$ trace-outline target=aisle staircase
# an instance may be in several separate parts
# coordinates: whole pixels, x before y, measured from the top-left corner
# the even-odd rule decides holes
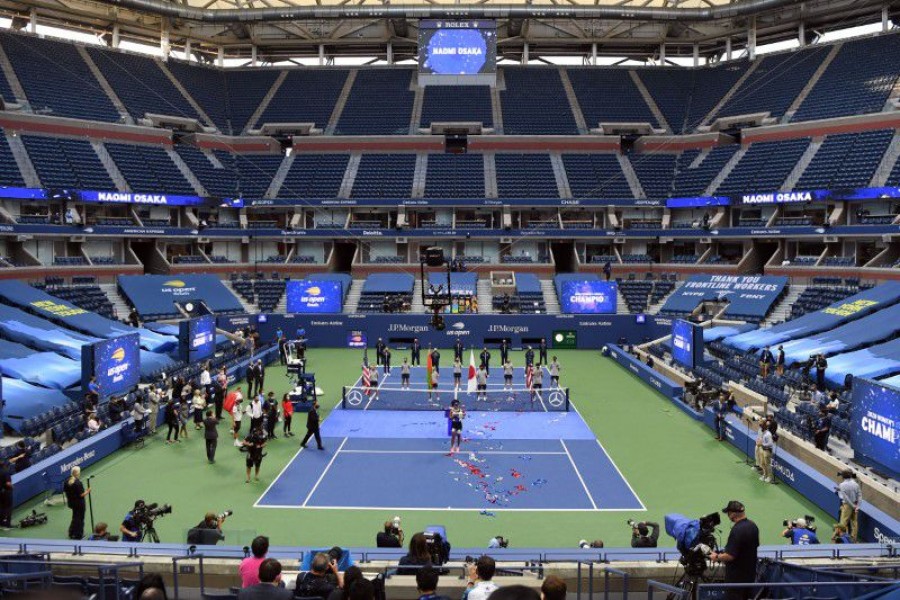
[[[761,322],[761,327],[768,327],[778,323],[783,322],[790,318],[791,314],[791,308],[803,292],[808,287],[805,285],[790,285],[788,292],[780,302],[772,309],[767,317]]]
[[[650,305],[647,310],[647,314],[655,315],[658,314],[668,298],[684,284],[684,281],[677,281],[672,291],[668,294],[661,298],[659,302]]]
[[[258,306],[245,300],[243,296],[238,292],[234,288],[231,281],[227,280],[223,280],[222,282],[225,286],[239,302],[244,310],[248,314],[254,314],[259,312]]]
[[[416,278],[414,283],[414,287],[411,302],[411,307],[410,312],[413,314],[421,314],[426,312],[425,307],[422,301],[422,279]]]
[[[131,307],[122,295],[120,294],[116,283],[102,283],[98,285],[113,305],[115,312],[120,320],[126,319],[131,309]]]
[[[544,299],[547,314],[561,314],[560,306],[555,286],[552,279],[541,279],[540,283]]]
[[[479,314],[491,314],[495,312],[493,308],[492,301],[493,295],[491,281],[488,279],[480,279],[477,281],[476,294]]]
[[[345,299],[343,312],[347,313],[355,313],[357,310],[362,290],[365,280],[363,279],[353,279],[350,289]]]

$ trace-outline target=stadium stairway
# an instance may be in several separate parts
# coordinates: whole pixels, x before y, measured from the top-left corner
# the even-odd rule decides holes
[[[761,327],[766,327],[783,322],[791,318],[791,309],[793,305],[807,287],[806,285],[797,285],[791,284],[787,293],[781,301],[776,304],[764,320],[760,324]]]
[[[17,166],[27,187],[39,188],[43,187],[37,174],[37,172],[25,147],[21,136],[6,135],[7,142]]]
[[[103,283],[99,284],[100,288],[112,304],[114,309],[120,320],[126,318],[130,311],[131,307],[119,292],[116,283]]]
[[[244,133],[257,127],[257,122],[261,117],[288,75],[288,71],[281,71],[280,73],[247,122],[244,128]]]
[[[675,284],[671,291],[660,299],[659,301],[648,306],[647,311],[648,314],[654,315],[658,314],[662,307],[670,296],[684,284],[684,281],[675,281]]]
[[[630,314],[630,311],[628,305],[621,288],[617,286],[617,297],[616,314],[625,315]]]
[[[282,314],[287,314],[287,295],[285,292],[280,298],[280,299],[274,310],[275,313]]]
[[[891,173],[893,169],[900,159],[900,130],[897,130],[894,135],[874,174],[870,183],[870,187],[882,187],[886,185]]]
[[[803,102],[809,95],[814,87],[828,67],[843,47],[843,43],[836,43],[831,49],[816,71],[789,107],[782,119],[782,123],[788,123]]]
[[[540,282],[541,288],[543,295],[547,314],[560,314],[560,307],[556,290],[555,285],[552,279],[541,279]]]
[[[416,278],[414,282],[414,286],[411,304],[410,312],[414,314],[422,314],[426,313],[424,304],[422,302],[422,279]]]
[[[346,296],[344,304],[343,312],[348,313],[357,313],[359,302],[365,281],[364,279],[354,279]]]
[[[476,288],[476,293],[479,313],[484,314],[494,313],[492,298],[492,285],[490,279],[481,278],[477,281]]]
[[[222,282],[225,286],[239,302],[247,314],[254,314],[259,312],[259,308],[254,304],[247,301],[233,286],[231,281],[223,279]]]
[[[822,145],[824,138],[819,137],[813,139],[808,146],[789,175],[787,177],[782,186],[783,189],[789,191],[793,190]]]

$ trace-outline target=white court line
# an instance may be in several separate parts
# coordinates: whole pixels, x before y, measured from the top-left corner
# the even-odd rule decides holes
[[[346,443],[348,439],[346,436],[320,475],[318,479],[301,506],[305,508],[308,502],[318,487]]]
[[[387,372],[379,379],[379,383],[376,387],[376,391],[380,391],[386,380],[391,374],[391,372]],[[370,398],[363,410],[368,410],[372,402],[375,398],[374,393]]]
[[[565,453],[568,457],[571,464],[578,478],[582,485],[584,490],[588,497],[592,505],[594,510],[597,510],[597,506],[581,474],[564,441],[560,438],[560,442],[565,450]]]
[[[440,454],[447,455],[447,450],[373,450],[352,449],[343,451],[344,454],[354,453],[357,454]],[[476,455],[554,455],[566,455],[565,452],[540,451],[542,452],[520,451],[462,451],[455,454],[463,456]]]
[[[255,508],[262,508],[259,503],[279,480],[286,471],[293,463],[304,449],[301,446],[294,455],[285,465],[278,474],[267,487],[262,494],[256,501],[253,506]],[[344,398],[340,397],[329,412],[329,416],[342,402]],[[322,420],[323,424],[327,420],[328,416],[327,416]],[[361,373],[357,380],[357,382],[361,381]],[[305,413],[295,413],[298,414],[307,414]]]
[[[597,439],[597,444],[609,460],[622,480],[636,499],[637,499],[641,506],[640,510],[645,511],[647,510],[644,504],[631,485],[629,481],[625,477],[610,455],[603,446],[601,442]]]
[[[472,508],[432,507],[398,507],[376,506],[336,506],[310,505],[301,507],[306,510],[358,510],[387,511],[391,512],[400,511],[428,511],[477,512],[485,511],[494,512],[520,512],[525,513],[534,512],[538,513],[551,512],[555,513],[562,512],[577,512],[581,513],[602,512],[635,512],[635,509],[619,508],[511,508],[496,508],[492,507]],[[289,509],[296,510],[302,506],[296,505],[262,505],[257,508],[268,509]]]

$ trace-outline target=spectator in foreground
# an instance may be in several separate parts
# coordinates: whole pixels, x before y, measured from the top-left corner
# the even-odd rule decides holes
[[[746,517],[744,504],[732,499],[721,512],[726,514],[733,524],[724,551],[710,553],[709,561],[725,563],[725,583],[744,583],[751,584],[756,581],[756,571],[759,542],[759,530],[755,523]],[[732,588],[727,591],[725,596],[726,600],[743,600],[752,596],[753,588]]]
[[[423,532],[417,532],[411,538],[409,544],[409,550],[407,555],[400,558],[399,563],[400,567],[397,572],[398,575],[415,575],[421,567],[432,564],[431,555],[428,550],[427,545],[426,538]],[[403,566],[412,567],[404,569]]]
[[[567,586],[565,582],[559,577],[555,575],[548,575],[545,579],[541,587],[541,596],[542,600],[566,600]]]
[[[297,580],[294,596],[309,598],[316,597],[326,600],[338,588],[343,588],[343,579],[337,567],[337,561],[331,558],[328,554],[320,552],[314,556],[310,569],[302,578]]]
[[[417,588],[419,596],[419,600],[449,600],[448,596],[438,595],[436,591],[439,579],[439,571],[430,566],[419,569],[416,575]]]
[[[151,573],[144,576],[137,585],[134,592],[133,597],[143,600],[150,599],[155,600],[162,597],[162,600],[168,600],[165,585],[161,576],[155,573]]]
[[[327,600],[348,600],[350,596],[350,591],[358,580],[364,579],[362,571],[359,567],[354,565],[355,566],[348,567],[344,574],[342,587],[334,589]]]
[[[491,600],[540,600],[541,596],[537,591],[529,587],[522,585],[512,585],[499,588],[487,597]]]
[[[241,589],[238,595],[238,600],[288,600],[292,598],[292,593],[288,590],[281,586],[281,577],[282,567],[279,561],[272,559],[266,559],[260,564],[258,575],[259,582],[252,586]]]
[[[364,578],[363,578],[358,581],[352,587],[349,592],[348,600],[375,600],[375,590],[372,582]]]
[[[239,572],[241,579],[241,587],[246,588],[255,585],[259,583],[259,569],[262,563],[266,558],[269,547],[269,539],[264,536],[257,536],[252,542],[250,547],[252,555],[243,559],[239,566]]]
[[[495,573],[496,567],[494,559],[483,554],[473,565],[469,565],[467,587],[463,595],[463,600],[486,600],[498,587],[492,580]]]

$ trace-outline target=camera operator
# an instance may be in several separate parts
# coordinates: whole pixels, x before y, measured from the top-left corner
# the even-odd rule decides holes
[[[792,545],[810,545],[819,543],[815,530],[815,526],[810,523],[806,518],[799,518],[792,521],[783,521],[786,528],[782,533],[782,537],[790,539]]]
[[[629,523],[632,527],[632,532],[631,547],[636,548],[656,548],[658,543],[659,529],[659,524],[654,522],[638,522],[630,521]]]
[[[756,571],[759,542],[759,530],[755,523],[746,517],[744,504],[732,499],[722,511],[733,523],[724,551],[712,552],[709,557],[712,562],[725,562],[725,583],[754,583],[756,579]],[[726,591],[726,600],[743,600],[753,595],[751,588],[731,588]]]
[[[146,508],[146,503],[142,500],[137,500],[134,505],[134,508],[126,514],[120,526],[120,531],[122,535],[122,541],[131,542],[139,542],[141,539],[141,523],[138,514]]]
[[[93,532],[89,537],[89,541],[115,541],[119,538],[111,536],[109,532],[107,523],[103,522],[98,522],[95,526]]]
[[[404,534],[400,524],[399,518],[396,518],[392,521],[386,521],[384,524],[384,531],[380,532],[376,535],[376,547],[383,548],[402,548],[402,544],[404,539]]]

